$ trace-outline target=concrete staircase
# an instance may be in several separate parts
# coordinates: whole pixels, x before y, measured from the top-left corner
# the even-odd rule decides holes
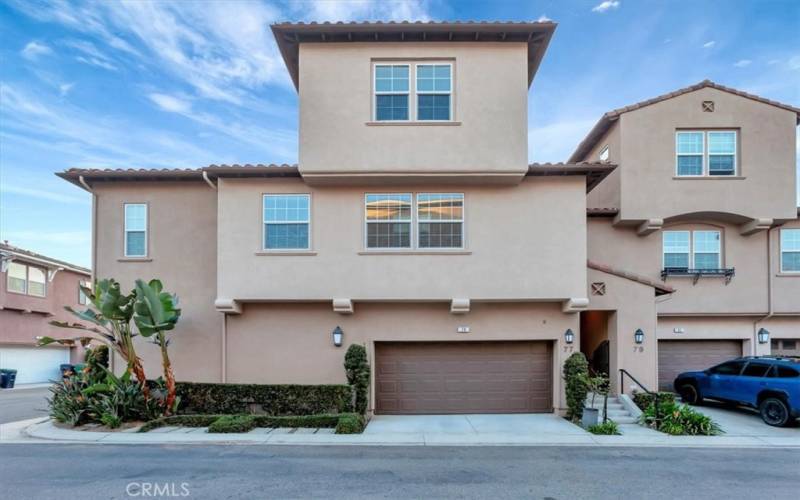
[[[607,407],[608,418],[619,424],[637,424],[637,418],[628,411],[620,401],[618,397],[609,395]],[[588,408],[595,408],[599,410],[599,416],[601,423],[603,419],[603,406],[604,408],[603,396],[597,394],[594,398],[594,403],[592,403],[592,395],[590,392],[584,405]]]

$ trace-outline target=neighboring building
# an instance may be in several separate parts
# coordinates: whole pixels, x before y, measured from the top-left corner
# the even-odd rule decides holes
[[[75,319],[62,308],[68,305],[77,309],[86,307],[86,297],[80,292],[79,284],[91,282],[91,270],[15,247],[5,242],[0,245],[0,277],[2,281],[0,288],[0,368],[17,369],[16,384],[41,383],[60,378],[59,365],[82,360],[82,349],[58,346],[36,347],[36,337],[49,336],[56,338],[68,338],[74,336],[74,330],[65,330],[51,326],[49,322],[53,320],[66,321]]]
[[[660,243],[649,253],[658,218],[671,219],[687,212],[678,198],[659,199],[667,190],[645,145],[663,140],[657,127],[636,125],[635,134],[654,132],[628,145],[618,131],[615,140],[587,139],[569,164],[527,164],[527,92],[556,26],[548,23],[422,23],[278,24],[272,28],[300,98],[299,165],[214,165],[194,170],[115,170],[71,169],[58,175],[94,194],[94,268],[98,277],[113,277],[130,286],[136,278],[158,277],[181,298],[183,314],[170,348],[177,377],[201,381],[284,383],[344,382],[343,357],[347,344],[365,344],[373,369],[371,411],[388,413],[548,412],[565,407],[560,367],[568,356],[581,349],[611,373],[615,389],[621,367],[652,388],[657,384],[659,339],[669,310],[703,328],[698,314],[743,312],[738,305],[723,309],[727,296],[699,303],[697,291],[712,281],[705,275],[693,289],[677,278],[661,279]],[[694,122],[693,112],[672,124],[669,113],[662,127],[737,129],[736,144],[762,143],[769,162],[767,175],[749,173],[762,165],[749,163],[760,154],[748,148],[735,156],[737,182],[764,200],[738,206],[709,182],[673,180],[670,165],[668,182],[686,183],[690,202],[708,185],[714,195],[688,209],[711,220],[718,211],[737,215],[712,224],[740,224],[744,241],[766,235],[764,226],[797,224],[789,192],[795,181],[793,150],[797,110],[723,92],[713,116],[727,123]],[[747,309],[751,340],[754,321],[772,311],[774,317],[756,324],[788,338],[800,319],[777,315],[799,310],[797,281],[787,277],[784,291],[773,285],[772,308]],[[755,284],[759,246],[728,255],[718,267],[737,266],[727,290],[739,281]],[[761,112],[777,135],[752,139],[748,123],[753,112]],[[157,347],[144,344],[139,350],[152,374],[160,370]],[[343,331],[344,345],[338,348],[331,339],[336,326]],[[628,202],[628,176],[640,184]],[[621,114],[620,124],[648,107]],[[723,170],[726,159],[714,158],[714,167]],[[757,103],[755,111],[738,100]],[[624,160],[619,150],[631,148]]]

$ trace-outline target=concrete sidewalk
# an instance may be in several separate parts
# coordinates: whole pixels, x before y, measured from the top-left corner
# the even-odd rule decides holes
[[[777,438],[761,436],[670,436],[661,433],[614,436],[601,436],[593,435],[565,421],[570,428],[568,433],[554,432],[523,433],[485,432],[447,432],[447,428],[437,431],[427,431],[410,429],[406,432],[382,432],[379,425],[359,435],[337,435],[328,432],[324,433],[292,432],[286,429],[256,429],[248,433],[236,434],[209,434],[205,428],[163,428],[158,432],[141,433],[131,432],[98,432],[67,429],[56,427],[49,420],[31,424],[25,422],[23,433],[15,435],[7,431],[8,426],[20,427],[21,423],[7,424],[0,429],[0,443],[17,442],[54,442],[96,444],[249,444],[294,445],[447,446],[567,446],[628,447],[776,448],[800,448],[800,430],[796,435]]]

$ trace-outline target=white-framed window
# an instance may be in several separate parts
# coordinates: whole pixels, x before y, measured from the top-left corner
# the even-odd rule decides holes
[[[46,297],[46,292],[47,274],[46,269],[13,261],[9,263],[7,271],[7,291],[14,293],[23,294],[39,297]]]
[[[464,195],[460,193],[418,193],[417,198],[417,204],[418,248],[463,248],[464,236]]]
[[[146,257],[148,244],[147,237],[148,215],[148,208],[146,203],[124,203],[124,257]]]
[[[82,287],[89,287],[89,282],[85,280],[80,280],[78,290],[78,303],[81,305],[86,305],[88,302],[88,298],[83,291]]]
[[[780,236],[781,264],[781,272],[794,273],[800,273],[800,229],[780,229]]]
[[[412,245],[411,237],[412,219],[412,195],[408,193],[379,193],[373,194],[367,193],[365,197],[365,246],[369,249],[410,249]]]
[[[714,230],[699,230],[693,231],[681,230],[679,231],[663,231],[662,240],[663,265],[664,269],[721,269],[721,232]]]
[[[290,250],[310,250],[310,223],[311,199],[310,194],[263,194],[263,250],[285,251]]]
[[[374,69],[374,107],[375,113],[374,120],[379,121],[410,121],[409,106],[410,89],[409,84],[410,64],[375,64]]]
[[[731,176],[736,175],[737,167],[737,132],[732,130],[710,130],[706,131],[676,131],[676,175],[682,177],[719,176]]]
[[[415,68],[416,74],[416,96],[417,102],[416,119],[420,121],[451,121],[452,66],[450,63],[438,63],[436,64],[417,64]]]
[[[609,147],[607,144],[600,152],[598,157],[600,161],[608,161],[609,157]]]

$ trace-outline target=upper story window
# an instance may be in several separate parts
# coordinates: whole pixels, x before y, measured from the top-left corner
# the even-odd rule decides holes
[[[800,229],[780,229],[781,272],[800,272]]]
[[[381,64],[375,66],[375,120],[380,121],[409,121],[409,65],[395,65]]]
[[[418,248],[463,248],[463,207],[464,195],[459,193],[419,193],[417,197],[418,231]]]
[[[598,156],[598,157],[600,161],[608,161],[609,157],[609,146],[606,145],[600,152]]]
[[[411,193],[400,194],[367,194],[365,198],[366,247],[376,249],[406,249],[411,248],[411,234],[412,216],[411,211],[412,197]]]
[[[414,64],[410,63],[378,63],[374,65],[374,121],[449,121],[453,119],[452,102],[452,82],[453,64],[448,62]],[[409,84],[413,81],[414,85]]]
[[[263,250],[310,250],[310,194],[264,194],[263,199]]]
[[[737,131],[678,131],[676,135],[676,176],[731,176],[736,174]]]
[[[46,297],[46,271],[41,268],[16,262],[10,262],[8,267],[7,276],[7,291],[15,293],[24,294],[39,297]]]
[[[446,121],[451,119],[451,64],[418,64],[416,69],[417,115],[417,120],[435,120]]]
[[[124,253],[125,257],[147,257],[147,205],[143,203],[126,203],[124,207]]]
[[[85,305],[88,303],[88,299],[87,295],[83,291],[82,287],[89,287],[89,282],[85,280],[80,280],[78,290],[78,303],[81,305]]]
[[[706,230],[696,231],[663,231],[663,268],[668,269],[721,269],[721,238],[720,231]]]

